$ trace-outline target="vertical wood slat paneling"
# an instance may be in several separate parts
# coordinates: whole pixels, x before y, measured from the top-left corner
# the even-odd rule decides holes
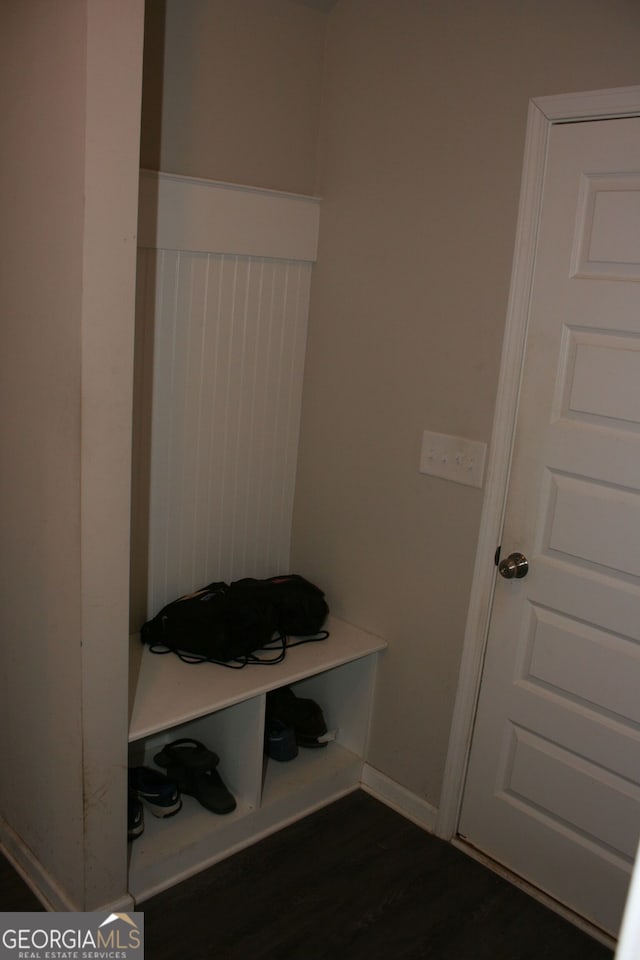
[[[311,263],[219,254],[140,250],[145,276],[155,274],[155,286],[145,283],[139,311],[147,318],[154,316],[147,617],[175,597],[212,580],[230,580],[245,576],[268,576],[288,569]]]

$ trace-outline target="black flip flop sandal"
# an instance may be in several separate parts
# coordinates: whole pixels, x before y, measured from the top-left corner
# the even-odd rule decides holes
[[[220,758],[200,742],[190,738],[182,738],[166,745],[153,759],[160,766],[166,768],[168,777],[177,782],[181,792],[195,798],[203,807],[219,815],[231,813],[236,807],[236,801],[225,785],[216,769]]]

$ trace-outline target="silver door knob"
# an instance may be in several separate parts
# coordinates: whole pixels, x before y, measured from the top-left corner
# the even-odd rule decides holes
[[[498,569],[501,576],[506,579],[511,579],[515,578],[520,579],[527,575],[529,566],[526,557],[520,553],[516,552],[511,554],[499,563]]]

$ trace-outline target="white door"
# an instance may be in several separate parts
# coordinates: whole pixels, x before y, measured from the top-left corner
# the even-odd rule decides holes
[[[550,132],[525,357],[501,557],[521,552],[529,562],[524,578],[497,578],[490,630],[458,833],[482,851],[610,933],[618,931],[640,828],[640,249],[640,118],[558,124]]]

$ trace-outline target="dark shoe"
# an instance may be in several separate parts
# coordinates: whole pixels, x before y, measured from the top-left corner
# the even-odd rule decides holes
[[[319,705],[311,699],[297,697],[290,687],[286,686],[266,693],[266,723],[268,728],[275,722],[279,723],[286,727],[292,727],[295,733],[297,745],[307,748],[322,748],[327,746],[327,741],[322,739],[328,733],[323,713]]]
[[[236,801],[223,782],[216,768],[219,762],[218,756],[195,739],[183,738],[166,745],[153,759],[160,766],[166,768],[168,776],[176,782],[181,792],[197,799],[202,806],[215,813],[222,815],[230,813],[236,808]]]
[[[182,808],[182,802],[177,784],[162,773],[145,766],[129,768],[129,788],[135,795],[147,805],[154,816],[161,818],[172,816]]]
[[[132,840],[141,835],[144,830],[144,816],[142,804],[133,791],[129,790],[128,799],[128,840]]]

